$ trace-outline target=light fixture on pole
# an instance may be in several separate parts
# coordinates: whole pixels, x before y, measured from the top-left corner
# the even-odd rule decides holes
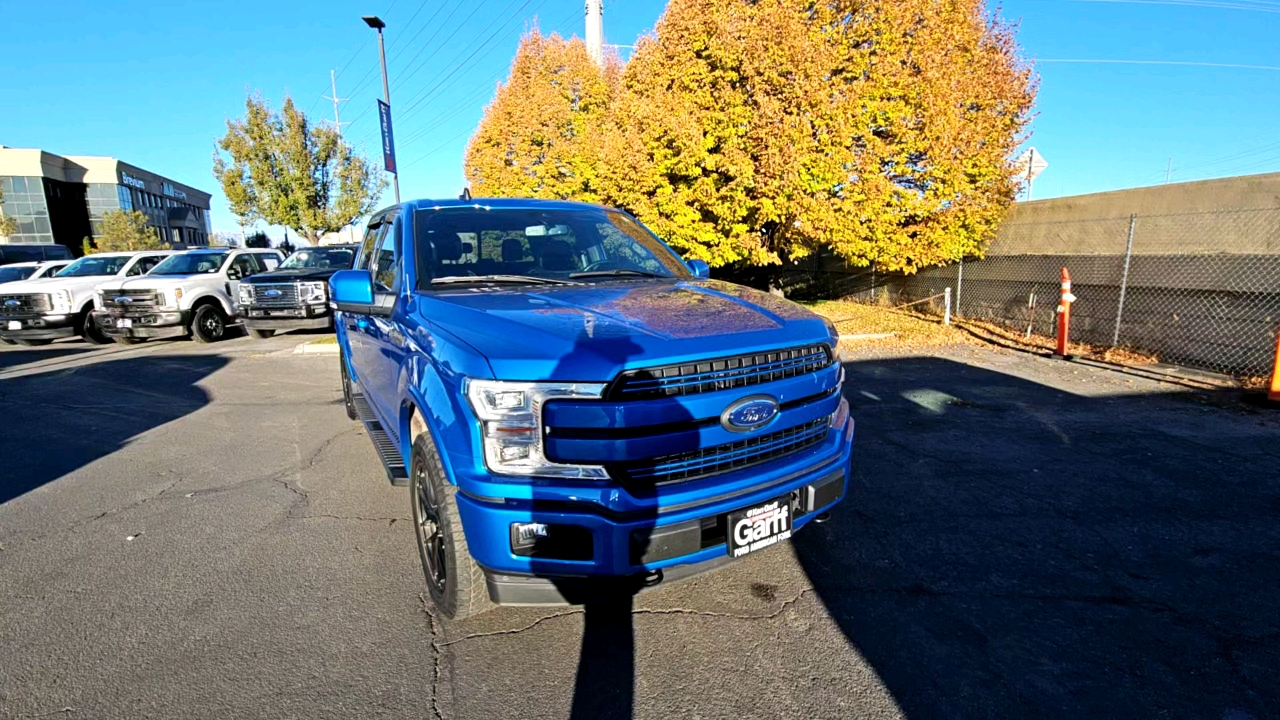
[[[400,204],[400,193],[395,158],[394,143],[391,120],[389,86],[387,72],[385,50],[383,38],[383,30],[386,26],[384,22],[376,16],[363,16],[362,20],[371,28],[377,30],[383,84],[384,88],[384,100],[378,100],[379,115],[384,159],[384,168],[393,175],[393,184],[396,203]]]

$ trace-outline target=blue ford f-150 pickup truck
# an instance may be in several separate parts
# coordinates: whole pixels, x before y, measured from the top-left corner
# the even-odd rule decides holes
[[[465,198],[405,202],[373,216],[352,269],[338,272],[329,280],[347,413],[365,423],[393,484],[409,486],[413,518],[429,592],[441,616],[460,619],[497,604],[578,604],[604,595],[633,592],[706,570],[785,540],[844,497],[855,425],[842,395],[837,333],[830,323],[793,303],[759,291],[709,279],[705,262],[686,263],[631,216],[617,210],[573,202]]]

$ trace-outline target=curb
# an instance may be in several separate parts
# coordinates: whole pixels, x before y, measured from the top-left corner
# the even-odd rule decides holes
[[[307,342],[298,344],[293,350],[293,354],[324,355],[339,355],[339,346],[335,343],[321,343],[314,341]]]

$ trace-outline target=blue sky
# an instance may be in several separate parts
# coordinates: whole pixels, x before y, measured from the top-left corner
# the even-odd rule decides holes
[[[211,156],[227,117],[241,115],[246,90],[260,90],[277,105],[286,93],[318,117],[332,118],[328,71],[336,69],[346,135],[373,156],[379,152],[373,100],[381,95],[375,36],[360,20],[361,14],[380,14],[386,23],[402,193],[405,197],[452,196],[461,191],[463,148],[497,82],[504,77],[521,31],[536,21],[546,31],[581,34],[583,0],[370,0],[364,4],[317,0],[306,3],[234,0],[213,4],[171,0],[161,6],[139,0],[40,3],[0,0],[0,15],[10,29],[0,52],[0,144],[70,154],[110,155],[214,193],[214,230],[238,229],[211,176]],[[1036,199],[1162,183],[1170,157],[1175,181],[1280,170],[1280,0],[1006,0],[1002,15],[1020,23],[1019,38],[1025,57],[1040,61],[1041,87],[1032,143],[1051,164],[1035,185]],[[653,0],[605,0],[605,41],[626,46],[653,26],[666,3]],[[1180,65],[1047,62],[1058,60],[1177,62],[1259,66],[1266,69]]]

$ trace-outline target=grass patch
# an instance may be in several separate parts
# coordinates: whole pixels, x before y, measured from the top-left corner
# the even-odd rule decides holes
[[[315,345],[322,345],[337,344],[336,335],[329,335],[327,336],[310,341],[306,344]]]
[[[833,321],[842,336],[842,345],[851,348],[874,347],[903,347],[936,346],[972,342],[971,337],[953,327],[944,326],[940,318],[892,308],[840,300],[805,303],[807,307]]]

